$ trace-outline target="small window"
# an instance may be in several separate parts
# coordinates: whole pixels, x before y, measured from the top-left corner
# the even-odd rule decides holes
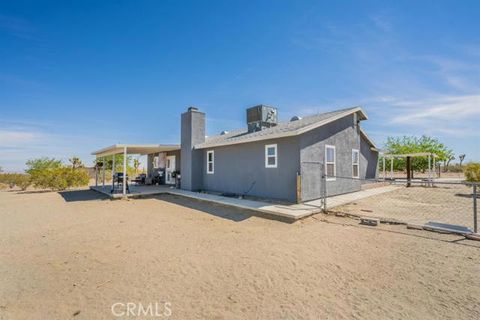
[[[268,168],[276,168],[277,166],[277,144],[274,144],[270,145],[266,145],[265,148],[265,167]]]
[[[214,172],[214,152],[212,149],[211,151],[207,151],[207,173],[209,174],[213,174]]]
[[[335,146],[327,145],[325,147],[325,165],[326,179],[327,181],[331,181],[336,180],[336,155]]]
[[[359,150],[356,149],[352,149],[352,177],[355,178],[359,178]]]

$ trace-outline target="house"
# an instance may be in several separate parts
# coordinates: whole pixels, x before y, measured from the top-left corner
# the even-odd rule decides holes
[[[179,146],[158,145],[144,148],[140,153],[148,154],[147,183],[157,176],[163,176],[161,183],[174,184],[180,177],[180,188],[185,190],[215,192],[252,196],[297,202],[302,202],[322,197],[322,175],[326,174],[327,196],[352,192],[360,190],[363,179],[377,178],[378,149],[361,128],[361,122],[367,119],[365,112],[359,107],[345,109],[304,117],[295,117],[285,122],[277,122],[277,108],[261,105],[247,109],[247,121],[245,129],[230,131],[225,131],[213,136],[206,137],[206,116],[196,108],[191,107],[181,115],[181,142]],[[94,154],[98,156],[108,152],[108,148]]]

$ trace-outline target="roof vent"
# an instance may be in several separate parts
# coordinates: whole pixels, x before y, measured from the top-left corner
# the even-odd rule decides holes
[[[219,134],[224,135],[229,133],[229,132],[225,130],[223,131]]]
[[[192,106],[188,108],[188,111],[198,111],[198,108],[193,106]]]
[[[299,116],[294,116],[289,120],[291,121],[295,121],[303,119]]]

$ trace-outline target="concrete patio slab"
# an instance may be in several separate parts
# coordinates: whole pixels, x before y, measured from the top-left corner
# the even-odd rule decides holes
[[[125,196],[129,198],[152,195],[167,194],[176,195],[198,200],[211,202],[213,203],[245,209],[254,211],[269,215],[295,220],[321,212],[321,207],[314,204],[293,204],[289,205],[275,204],[267,202],[228,197],[211,194],[190,191],[178,189],[168,186],[139,186],[131,185],[130,192]],[[111,193],[111,186],[92,186],[91,189],[109,196],[115,199],[123,198],[123,194],[120,192]]]

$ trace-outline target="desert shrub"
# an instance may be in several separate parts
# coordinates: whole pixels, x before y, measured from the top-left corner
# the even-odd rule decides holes
[[[16,186],[22,189],[22,190],[26,190],[30,184],[30,176],[26,174],[6,173],[8,174],[0,174],[0,183],[7,186],[12,189]]]
[[[464,174],[467,181],[474,182],[480,182],[480,163],[468,163],[464,170]]]
[[[67,185],[69,188],[74,187],[79,187],[88,185],[89,181],[89,177],[88,172],[84,169],[79,168],[75,169],[66,168],[62,168],[63,172],[64,171],[63,175],[64,175],[67,182]]]
[[[449,165],[449,166],[445,168],[445,172],[446,171],[454,173],[460,173],[464,171],[464,166],[460,166],[459,164],[454,164],[456,165]]]
[[[74,169],[66,167],[61,167],[57,168],[51,168],[45,169],[31,170],[31,180],[33,184],[36,188],[48,189],[57,190],[64,190],[68,188],[84,186],[88,184],[89,178],[88,173],[83,169]]]
[[[15,179],[15,183],[17,187],[18,187],[22,190],[26,190],[31,184],[31,180],[29,175],[25,174],[18,174]]]

